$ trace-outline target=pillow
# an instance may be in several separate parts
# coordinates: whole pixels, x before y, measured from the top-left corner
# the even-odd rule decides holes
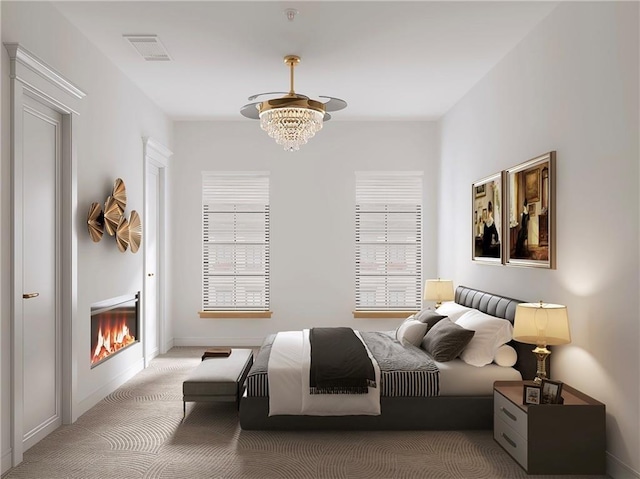
[[[461,359],[468,364],[479,367],[489,364],[493,361],[496,352],[498,348],[512,339],[513,329],[512,323],[505,319],[501,319],[484,313],[478,310],[471,310],[463,315],[457,320],[456,324],[468,329],[473,329],[476,333],[465,349],[460,355]]]
[[[400,328],[404,323],[415,319],[415,314],[413,314],[404,319],[403,321],[396,329],[394,335],[397,340],[398,338],[398,332]]]
[[[517,360],[517,353],[515,349],[511,346],[506,344],[499,347],[495,353],[493,362],[500,366],[505,367],[512,367],[516,364]]]
[[[404,345],[409,343],[415,346],[419,346],[427,331],[428,325],[419,321],[412,319],[407,319],[399,326],[396,332],[396,339]]]
[[[436,313],[443,315],[448,316],[451,321],[455,323],[461,315],[473,309],[454,302],[444,302],[440,307],[435,310]]]
[[[426,351],[435,361],[444,362],[450,361],[456,358],[463,350],[471,340],[474,335],[474,331],[466,329],[454,323],[448,318],[444,318],[435,324],[427,333],[422,340],[420,347]]]
[[[427,324],[428,328],[429,329],[434,326],[437,322],[446,317],[445,315],[441,315],[432,310],[429,309],[425,309],[415,314],[415,320],[419,321],[423,323]]]

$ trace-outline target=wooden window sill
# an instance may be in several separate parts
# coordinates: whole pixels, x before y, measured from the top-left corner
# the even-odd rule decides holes
[[[207,319],[233,319],[237,318],[254,319],[266,319],[272,317],[272,311],[201,311],[198,313],[200,318]]]
[[[366,318],[373,319],[406,318],[411,315],[416,313],[419,311],[353,311],[353,317],[356,319],[362,319]]]

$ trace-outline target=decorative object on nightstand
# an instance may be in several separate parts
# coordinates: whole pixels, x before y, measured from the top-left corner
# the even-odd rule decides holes
[[[567,311],[566,306],[555,304],[545,303],[541,301],[537,303],[522,303],[517,305],[514,323],[513,339],[520,342],[537,345],[532,351],[537,358],[537,369],[535,382],[540,384],[542,380],[547,378],[546,369],[546,358],[552,353],[547,349],[547,345],[561,345],[571,342]]]
[[[605,474],[606,462],[605,405],[581,392],[565,384],[562,390],[563,404],[535,404],[536,398],[542,402],[543,396],[537,393],[542,388],[532,381],[496,381],[494,385],[494,439],[508,453],[530,474]],[[523,402],[523,387],[525,393],[530,392],[528,401],[526,395]]]
[[[436,301],[435,307],[438,308],[443,301],[450,301],[454,300],[455,296],[454,297],[453,281],[440,279],[430,279],[425,281],[424,294],[423,299],[426,301]]]

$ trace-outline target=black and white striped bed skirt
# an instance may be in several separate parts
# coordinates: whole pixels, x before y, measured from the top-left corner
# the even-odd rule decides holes
[[[381,396],[386,397],[427,397],[439,395],[439,384],[437,371],[437,367],[434,365],[435,370],[401,371],[381,371],[381,381],[382,385]],[[247,396],[252,397],[265,397],[269,395],[268,378],[268,373],[264,372],[250,374],[247,378]]]

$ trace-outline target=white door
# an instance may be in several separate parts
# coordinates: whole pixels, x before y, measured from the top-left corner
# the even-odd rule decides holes
[[[160,309],[158,301],[159,297],[159,242],[161,238],[159,228],[160,172],[156,166],[149,164],[147,168],[146,181],[146,211],[145,218],[146,224],[145,233],[145,270],[146,274],[145,281],[145,315],[144,334],[145,360],[147,366],[151,359],[159,354],[160,344],[159,335],[160,331],[159,316]]]
[[[59,305],[57,253],[59,249],[58,214],[59,199],[57,194],[58,166],[61,155],[61,140],[62,118],[59,113],[25,96],[23,104],[22,236],[22,285],[23,289],[22,316],[23,341],[22,396],[22,428],[23,450],[28,449],[51,432],[61,425],[61,331]]]

